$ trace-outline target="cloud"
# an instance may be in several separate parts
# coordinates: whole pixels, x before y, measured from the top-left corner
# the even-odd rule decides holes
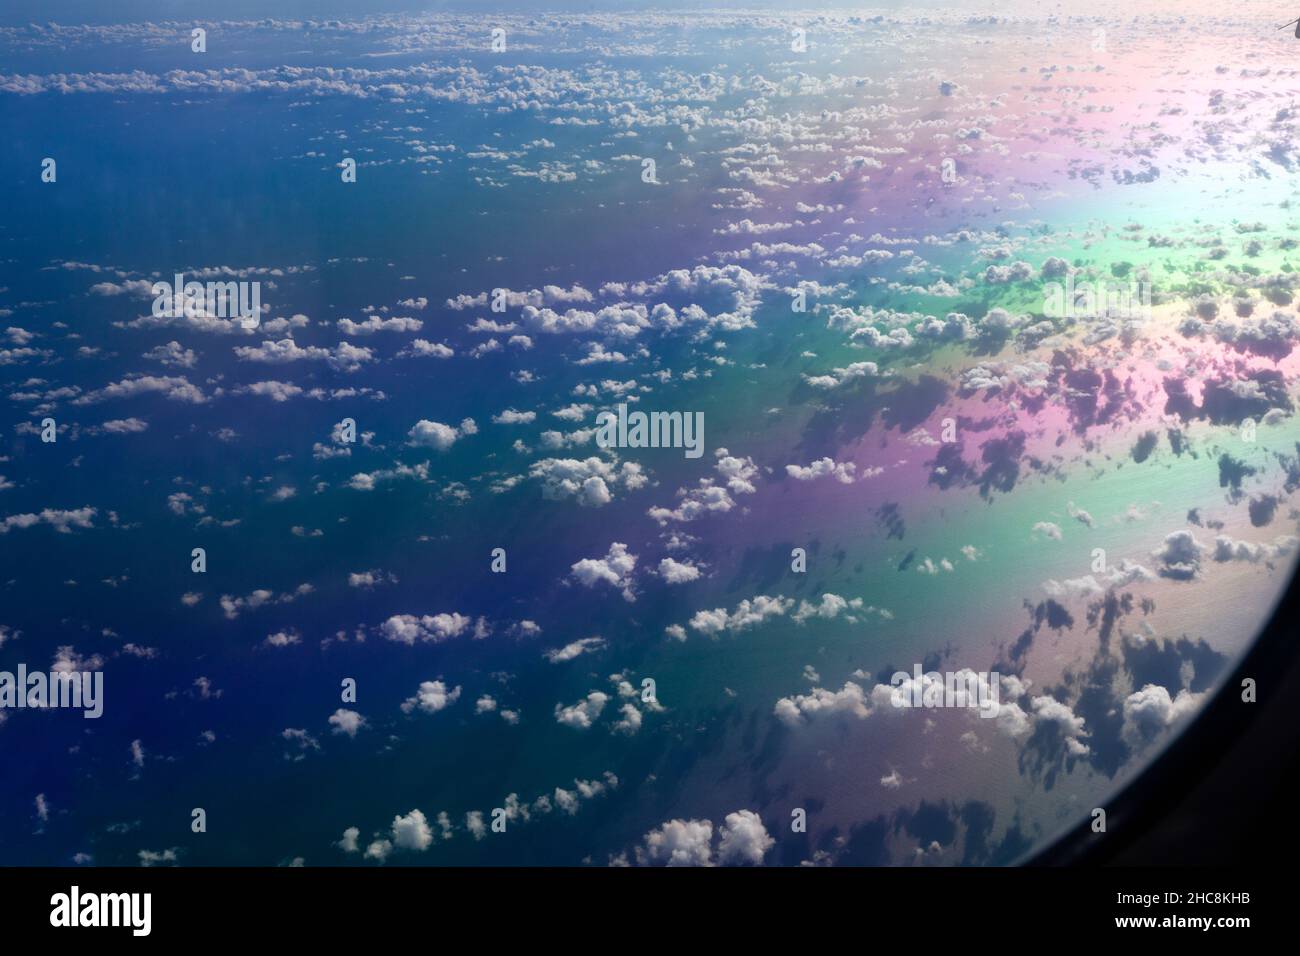
[[[751,599],[742,600],[731,613],[724,608],[698,611],[689,621],[690,628],[706,635],[715,635],[725,631],[736,633],[761,624],[769,618],[784,615],[793,607],[795,602],[780,595],[773,597],[759,595]]]
[[[1094,527],[1095,523],[1091,514],[1085,510],[1076,507],[1073,501],[1067,503],[1067,511],[1069,515],[1088,527]]]
[[[1044,695],[1032,698],[1031,703],[1032,713],[1037,721],[1056,725],[1065,740],[1066,746],[1070,753],[1076,756],[1086,755],[1090,749],[1081,739],[1088,736],[1083,718],[1075,715],[1068,705],[1060,702],[1050,696]]]
[[[302,641],[299,634],[291,629],[285,629],[266,636],[265,643],[273,647],[286,647],[298,644]]]
[[[428,823],[424,814],[416,808],[404,816],[395,816],[392,826],[392,843],[396,848],[417,851],[423,851],[433,844],[434,839],[433,832]]]
[[[927,557],[917,564],[916,570],[920,573],[932,576],[936,576],[942,572],[953,572],[955,569],[951,562],[946,558],[941,558],[937,564],[929,557]]]
[[[446,452],[460,438],[477,433],[477,428],[472,419],[466,418],[458,428],[422,418],[408,432],[408,444],[413,447],[424,447]]]
[[[1213,559],[1217,562],[1240,561],[1251,563],[1267,562],[1289,555],[1295,550],[1298,539],[1294,536],[1287,535],[1279,536],[1271,543],[1257,543],[1235,540],[1225,534],[1216,535]]]
[[[144,432],[149,428],[148,422],[134,417],[106,421],[99,427],[103,432],[109,434],[132,434]]]
[[[224,594],[220,598],[220,604],[227,620],[236,620],[242,612],[256,609],[266,605],[287,604],[314,592],[314,586],[305,582],[292,591],[278,594],[268,589],[258,589],[243,598]]]
[[[455,351],[450,347],[442,343],[436,343],[417,338],[411,342],[408,348],[398,353],[398,357],[405,358],[413,357],[418,358],[428,358],[449,359],[455,355]]]
[[[740,810],[727,815],[719,832],[718,862],[723,865],[761,865],[764,856],[775,844],[775,840],[769,835],[757,813],[749,810]]]
[[[360,491],[373,491],[379,484],[402,479],[412,479],[425,482],[429,481],[429,462],[424,462],[413,466],[409,466],[399,463],[390,469],[380,469],[370,472],[361,472],[353,475],[347,483],[350,488]]]
[[[676,508],[652,507],[646,513],[663,527],[669,522],[691,522],[711,512],[728,512],[735,506],[735,502],[723,487],[715,485],[712,479],[700,479],[698,488],[691,489],[679,489],[678,496],[682,499]]]
[[[401,705],[402,712],[409,714],[417,709],[425,713],[436,713],[455,703],[461,695],[461,686],[450,689],[440,680],[421,682],[416,695],[405,700]]]
[[[712,853],[713,823],[708,820],[691,820],[673,819],[647,833],[635,852],[638,865],[691,866],[712,866]]]
[[[1037,535],[1055,540],[1062,540],[1062,531],[1059,526],[1052,522],[1040,521],[1033,526],[1031,533]]]
[[[541,480],[543,496],[549,499],[575,498],[580,505],[598,507],[613,501],[612,490],[620,487],[628,491],[640,489],[648,482],[639,464],[630,462],[618,463],[593,456],[584,460],[548,458],[531,464],[529,476]]]
[[[270,398],[276,402],[284,402],[304,394],[304,390],[295,384],[271,380],[259,382],[242,387],[241,393]]]
[[[557,704],[554,710],[556,721],[561,724],[575,729],[584,730],[590,728],[595,721],[599,718],[610,698],[607,694],[600,691],[592,691],[582,700],[573,705],[567,707]]]
[[[582,559],[571,566],[571,577],[588,588],[604,583],[621,590],[625,599],[631,601],[635,599],[635,594],[632,589],[632,575],[638,559],[636,555],[631,554],[625,544],[617,542],[611,544],[607,554],[604,558],[594,558]]]
[[[179,847],[174,847],[159,851],[154,851],[142,849],[137,853],[142,867],[148,867],[160,864],[175,864],[179,859]]]
[[[1076,597],[1085,598],[1099,596],[1109,588],[1125,587],[1138,582],[1154,580],[1156,575],[1144,566],[1126,558],[1111,566],[1108,571],[1101,575],[1100,581],[1092,574],[1062,581],[1049,579],[1042,585],[1048,595],[1055,598],[1065,598]]]
[[[350,853],[359,852],[358,840],[360,833],[359,828],[355,827],[348,827],[344,832],[342,837],[336,845],[345,852]]]
[[[815,375],[803,375],[804,381],[813,388],[824,390],[834,390],[859,379],[876,378],[879,374],[879,369],[876,363],[863,361],[851,364],[845,367],[836,367],[829,374]]]
[[[1172,700],[1166,687],[1148,683],[1141,689],[1129,695],[1123,702],[1123,723],[1120,736],[1133,751],[1139,750],[1154,738],[1161,731],[1183,717],[1193,713],[1200,707],[1205,694],[1195,694],[1186,689],[1180,690]]]
[[[846,682],[838,693],[821,688],[815,688],[808,694],[782,698],[777,701],[774,710],[775,716],[788,726],[795,727],[804,723],[806,719],[828,714],[845,714],[864,720],[872,714],[872,703],[867,697],[861,685],[851,682]]]
[[[881,613],[880,609],[870,606],[865,606],[863,600],[859,598],[848,599],[830,592],[822,594],[819,603],[813,604],[805,600],[801,601],[797,610],[793,613],[792,618],[796,624],[802,624],[811,619],[817,618],[831,620],[844,613],[847,622],[856,623],[859,619],[855,612],[864,611]]]
[[[577,640],[557,649],[546,650],[543,655],[550,663],[560,663],[569,661],[587,653],[592,653],[605,647],[607,642],[601,637],[596,636]]]
[[[658,573],[661,579],[670,585],[687,583],[700,579],[701,573],[699,567],[689,563],[677,561],[665,556],[658,565]]]
[[[725,487],[718,486],[712,478],[702,478],[694,489],[681,488],[676,494],[681,500],[676,508],[653,507],[646,512],[662,526],[671,521],[686,522],[692,521],[712,512],[726,513],[737,505],[731,495],[755,494],[756,490],[755,482],[760,471],[751,458],[731,455],[725,447],[715,450],[715,469],[725,481]]]
[[[197,355],[191,350],[185,349],[177,341],[171,341],[163,345],[158,346],[143,354],[144,358],[156,361],[168,366],[186,368],[193,368],[197,363]]]
[[[423,321],[407,317],[395,317],[382,319],[375,315],[371,315],[359,323],[347,318],[339,319],[336,324],[344,334],[356,336],[361,335],[370,335],[379,332],[395,332],[400,333],[417,332],[423,327]]]
[[[54,527],[57,532],[67,534],[74,528],[88,530],[93,528],[93,520],[99,511],[95,508],[86,506],[78,509],[68,510],[47,508],[38,513],[25,513],[10,515],[0,520],[0,534],[5,534],[14,529],[26,529],[42,523]]]
[[[620,710],[622,718],[613,725],[612,732],[630,736],[638,733],[643,721],[643,717],[640,711],[631,703],[625,703]]]
[[[836,463],[831,457],[824,457],[805,466],[792,465],[785,465],[788,476],[800,481],[808,481],[824,477],[831,477],[843,484],[852,484],[856,478],[856,464],[852,462]]]
[[[1168,534],[1160,548],[1152,552],[1152,556],[1160,562],[1157,572],[1160,576],[1181,581],[1192,580],[1200,572],[1203,547],[1190,530],[1180,530]]]
[[[279,365],[303,361],[322,361],[339,371],[352,372],[358,370],[362,364],[374,360],[373,352],[368,348],[355,346],[347,342],[339,343],[333,350],[316,346],[304,347],[298,345],[293,339],[285,338],[278,341],[266,340],[256,346],[236,346],[233,351],[239,360],[254,363]]]
[[[192,404],[202,404],[209,401],[201,390],[184,377],[137,375],[130,375],[119,381],[85,394],[73,400],[73,405],[88,405],[110,400],[136,397],[144,395],[160,394],[168,400]]]
[[[383,584],[394,584],[398,582],[397,576],[391,573],[380,570],[370,570],[363,572],[353,572],[348,574],[348,583],[350,587],[368,589]]]
[[[474,624],[473,618],[454,612],[420,616],[401,614],[391,616],[380,625],[380,631],[388,640],[413,646],[417,643],[438,643],[465,634]],[[480,617],[480,627],[484,623]]]
[[[357,712],[339,707],[330,717],[328,721],[335,734],[345,734],[353,739],[359,731],[367,726],[367,720]]]

